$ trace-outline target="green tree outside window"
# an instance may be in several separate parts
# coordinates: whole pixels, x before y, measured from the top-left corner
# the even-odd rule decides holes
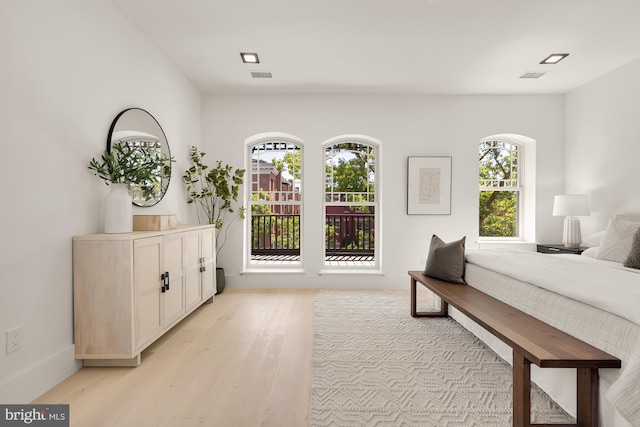
[[[519,176],[519,155],[518,146],[504,141],[487,141],[480,144],[479,155],[479,180],[480,184],[479,201],[479,222],[480,226],[479,237],[518,237],[519,233],[518,224],[518,210],[520,193]]]

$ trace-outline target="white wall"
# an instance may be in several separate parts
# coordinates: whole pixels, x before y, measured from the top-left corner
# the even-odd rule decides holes
[[[0,264],[0,403],[27,403],[78,368],[73,356],[72,262],[71,236],[102,231],[102,199],[109,189],[87,169],[90,158],[99,156],[105,148],[108,129],[117,112],[129,107],[141,107],[153,114],[164,129],[177,163],[167,196],[155,208],[138,208],[135,213],[177,213],[180,221],[185,221],[190,214],[186,204],[181,175],[187,164],[188,146],[200,143],[201,117],[200,94],[109,2],[76,0],[9,0],[0,2],[0,117],[2,165],[0,169],[1,190],[0,223],[3,227]],[[5,355],[4,331],[20,325],[24,326],[24,348],[14,353]]]
[[[210,162],[219,159],[238,167],[244,166],[244,142],[247,137],[263,132],[283,132],[297,136],[304,141],[305,195],[305,275],[242,275],[242,224],[236,222],[232,227],[229,241],[218,262],[225,268],[230,287],[340,287],[344,286],[379,287],[405,287],[408,283],[406,271],[422,268],[421,261],[426,255],[431,234],[436,233],[447,241],[467,235],[468,248],[476,245],[478,224],[478,186],[477,181],[478,143],[483,137],[503,133],[521,134],[537,140],[537,239],[541,241],[559,241],[561,237],[562,219],[551,217],[553,196],[563,189],[562,157],[564,100],[562,96],[378,96],[334,95],[206,95],[203,102],[203,147]],[[382,141],[383,242],[382,277],[318,276],[321,267],[322,223],[322,141],[343,134],[364,134]],[[408,156],[453,156],[452,214],[447,216],[435,215],[406,215],[406,165]]]
[[[565,180],[567,193],[585,193],[590,194],[592,213],[590,217],[581,218],[583,236],[605,229],[609,217],[614,214],[640,210],[640,190],[637,185],[640,153],[640,58],[567,94],[565,109],[566,122],[565,151]]]

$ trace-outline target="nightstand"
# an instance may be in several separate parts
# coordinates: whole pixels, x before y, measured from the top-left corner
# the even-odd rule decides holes
[[[566,247],[562,244],[537,244],[537,252],[541,253],[550,254],[573,254],[580,255],[583,251],[587,249],[586,247],[574,248],[570,248]]]

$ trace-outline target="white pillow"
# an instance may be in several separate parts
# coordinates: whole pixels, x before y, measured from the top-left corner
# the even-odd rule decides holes
[[[602,242],[606,232],[605,230],[598,232],[590,235],[583,238],[582,242],[582,246],[583,246],[591,247],[600,246]]]
[[[634,235],[640,226],[640,222],[632,221],[616,216],[610,220],[606,230],[605,235],[597,253],[596,258],[611,261],[622,263],[626,260],[631,250]]]
[[[581,255],[593,258],[596,258],[598,251],[599,248],[596,246],[592,247],[590,247],[582,252]]]

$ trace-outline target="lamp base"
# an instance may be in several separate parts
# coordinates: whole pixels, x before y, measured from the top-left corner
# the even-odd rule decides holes
[[[577,217],[573,216],[566,216],[564,222],[563,239],[563,243],[565,247],[570,248],[579,248],[581,243],[581,232],[580,221]]]

